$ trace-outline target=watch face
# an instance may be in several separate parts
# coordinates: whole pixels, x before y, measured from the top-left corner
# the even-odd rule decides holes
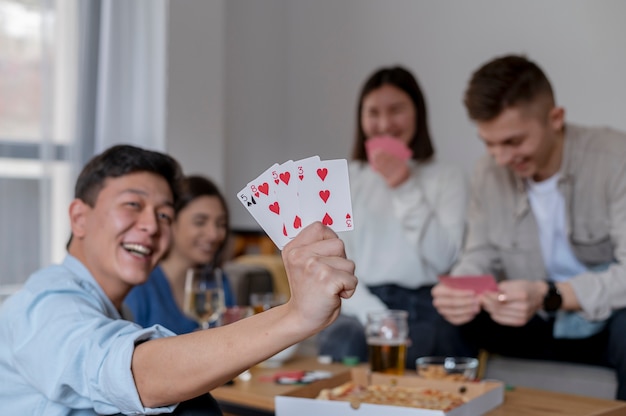
[[[557,293],[552,292],[547,295],[547,296],[544,301],[544,310],[550,312],[558,310],[561,306],[562,300],[561,296]]]
[[[559,292],[554,283],[550,282],[548,292],[544,300],[544,310],[548,312],[552,312],[558,310],[561,306],[562,302],[562,298]]]

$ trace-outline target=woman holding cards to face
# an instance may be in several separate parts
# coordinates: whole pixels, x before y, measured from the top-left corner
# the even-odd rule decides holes
[[[228,211],[225,199],[215,184],[207,178],[200,176],[186,176],[182,182],[182,193],[175,208],[175,217],[172,227],[172,244],[167,254],[151,274],[147,282],[133,288],[124,301],[132,313],[134,321],[144,327],[160,324],[178,334],[188,333],[198,329],[199,325],[197,321],[189,317],[183,312],[185,281],[189,268],[211,271],[213,267],[221,267],[222,255],[229,231]],[[225,305],[229,307],[235,304],[231,289],[226,277],[222,272],[222,283],[224,290]]]
[[[355,355],[362,361],[368,360],[364,328],[367,312],[386,309],[401,309],[409,312],[409,346],[406,359],[407,368],[414,368],[416,357],[432,355],[459,356],[476,355],[474,351],[464,345],[456,328],[440,316],[433,307],[430,290],[437,282],[437,277],[448,272],[457,258],[462,244],[467,196],[467,186],[462,171],[433,162],[434,150],[429,133],[425,100],[415,77],[403,67],[381,68],[368,77],[362,88],[357,107],[356,137],[349,174],[355,230],[339,235],[344,241],[347,256],[355,262],[359,284],[353,298],[343,301],[341,317],[318,336],[320,355],[332,355],[334,361]]]

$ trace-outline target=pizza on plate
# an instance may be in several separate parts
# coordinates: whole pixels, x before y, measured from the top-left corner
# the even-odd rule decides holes
[[[362,386],[350,381],[341,385],[331,389],[323,389],[319,394],[317,399],[342,401],[346,401],[356,404],[362,403],[411,407],[435,410],[449,411],[465,403],[465,399],[460,395],[431,388],[409,387],[382,385],[376,385]]]

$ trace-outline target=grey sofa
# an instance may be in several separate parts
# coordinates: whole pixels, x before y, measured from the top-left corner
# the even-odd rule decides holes
[[[614,399],[617,386],[615,372],[611,368],[571,363],[523,359],[490,355],[486,360],[483,379],[498,379],[511,386],[521,386],[572,394],[608,399]]]

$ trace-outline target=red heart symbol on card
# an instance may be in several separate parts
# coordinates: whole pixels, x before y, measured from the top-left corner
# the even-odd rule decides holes
[[[350,219],[351,217],[352,216],[348,213],[347,215],[346,213],[346,219]]]
[[[279,179],[275,179],[274,181],[277,186],[279,183]]]
[[[294,220],[293,226],[295,230],[301,228],[302,224],[301,219],[299,216],[296,216]]]
[[[265,194],[266,195],[268,195],[269,191],[269,186],[267,182],[264,182],[264,183],[258,186],[259,191]]]
[[[259,192],[255,192],[254,195],[258,198],[260,194]]]
[[[283,223],[283,234],[284,236],[288,236],[286,228],[286,227]]]
[[[299,179],[302,180],[303,180],[304,175],[299,175]]]
[[[322,221],[323,224],[329,226],[333,224],[333,219],[326,213]]]
[[[320,168],[318,169],[317,170],[317,175],[324,181],[328,173],[328,169],[326,168]]]
[[[269,205],[270,212],[271,211],[275,213],[275,214],[279,214],[280,210],[280,207],[278,202],[274,202],[273,204]]]
[[[281,180],[286,184],[288,184],[290,179],[290,173],[288,172],[284,172],[286,173],[281,173],[279,176],[280,180]]]
[[[330,196],[330,191],[328,190],[323,190],[319,192],[319,194],[320,198],[326,203],[328,199]]]

